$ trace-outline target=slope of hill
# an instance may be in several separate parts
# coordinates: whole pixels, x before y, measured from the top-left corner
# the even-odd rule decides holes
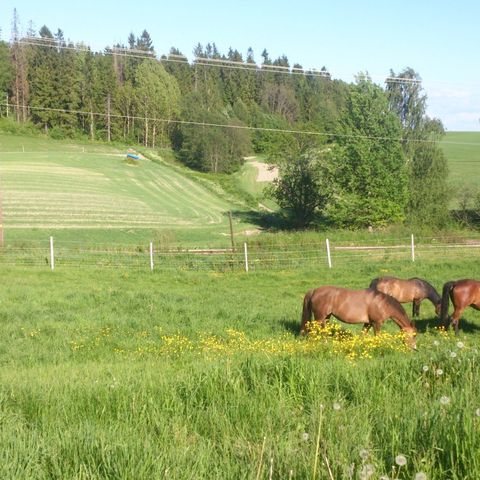
[[[441,143],[441,145],[447,157],[450,169],[449,175],[451,183],[455,188],[467,184],[471,184],[480,187],[480,132],[448,132]]]
[[[39,138],[31,138],[0,134],[0,169],[3,204],[4,227],[8,235],[15,237],[52,234],[66,238],[77,238],[80,233],[102,239],[149,238],[167,231],[178,239],[193,239],[215,243],[219,240],[224,241],[229,232],[227,212],[238,207],[191,177],[182,173],[182,169],[145,159],[134,162],[126,162],[125,150],[105,146],[85,146]],[[236,228],[241,229],[246,225],[237,224]]]

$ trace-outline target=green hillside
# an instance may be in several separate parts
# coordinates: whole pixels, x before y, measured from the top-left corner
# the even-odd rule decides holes
[[[467,184],[471,184],[480,187],[480,132],[448,132],[442,141],[441,145],[448,159],[450,170],[450,180],[451,184],[457,187]]]
[[[197,241],[209,244],[228,243],[229,226],[227,212],[240,208],[219,191],[218,185],[201,182],[188,175],[185,169],[160,161],[140,160],[134,164],[126,161],[125,150],[106,146],[85,146],[39,138],[31,138],[0,134],[0,169],[3,203],[3,215],[6,238],[43,238],[50,234],[65,239],[89,238],[96,241],[146,241],[161,237],[186,242]],[[235,231],[241,231],[246,225],[235,223]]]

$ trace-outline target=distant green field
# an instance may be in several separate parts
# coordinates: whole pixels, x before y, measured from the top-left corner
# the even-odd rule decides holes
[[[176,241],[200,241],[206,244],[228,243],[229,229],[227,211],[240,208],[218,192],[218,186],[212,183],[211,187],[185,174],[185,170],[163,162],[155,162],[145,159],[138,161],[136,165],[126,162],[125,151],[107,146],[88,145],[84,146],[65,142],[0,134],[0,176],[2,188],[4,225],[8,236],[15,238],[52,235],[63,238],[73,240],[81,235],[99,241],[130,241],[153,240],[157,237],[167,237]],[[247,226],[236,222],[236,231]]]
[[[472,185],[480,187],[480,132],[448,132],[441,143],[443,149],[448,160],[450,171],[449,177],[450,183],[456,187],[467,185]]]

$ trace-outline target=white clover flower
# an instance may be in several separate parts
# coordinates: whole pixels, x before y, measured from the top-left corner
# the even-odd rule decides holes
[[[433,343],[434,346],[439,346],[439,344],[440,344],[438,340],[435,340]]]
[[[456,343],[458,344],[456,344],[459,349],[461,349],[465,347],[464,343],[460,341],[458,342]]]
[[[429,369],[428,365],[424,365],[422,368],[423,372],[428,372],[429,370]]]
[[[309,434],[307,432],[303,432],[302,435],[302,440],[306,442],[307,441],[309,440]]]
[[[415,475],[414,479],[417,480],[427,480],[427,475],[423,472],[417,472]]]
[[[402,454],[400,454],[395,457],[395,462],[398,466],[402,466],[406,465],[407,461],[406,457]]]
[[[342,409],[340,408],[342,408],[340,403],[336,402],[334,402],[332,406],[333,410],[338,411]]]
[[[381,480],[389,480],[389,477],[385,475],[383,475],[378,479]]]
[[[440,376],[444,373],[442,369],[438,368],[436,371],[436,373],[439,377]]]
[[[475,411],[475,415],[479,417],[480,417],[480,408],[477,408]]]
[[[443,405],[447,405],[450,404],[450,397],[446,396],[442,396],[440,399],[440,403]]]
[[[450,357],[453,358],[457,357],[457,353],[453,351],[450,353]]]

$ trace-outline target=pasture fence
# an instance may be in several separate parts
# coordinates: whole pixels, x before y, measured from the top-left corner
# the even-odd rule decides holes
[[[387,264],[393,262],[430,262],[470,258],[473,261],[480,259],[480,238],[448,237],[411,237],[383,238],[358,241],[352,241],[323,239],[316,242],[282,243],[266,243],[260,238],[244,243],[243,249],[225,248],[194,248],[188,247],[166,248],[151,242],[145,245],[93,244],[49,238],[44,241],[19,241],[7,242],[0,250],[0,265],[49,268],[53,270],[64,268],[98,267],[131,268],[155,271],[180,270],[192,270],[221,272],[234,271],[253,272],[267,270],[287,270],[299,268],[320,268],[331,269],[367,262]]]

